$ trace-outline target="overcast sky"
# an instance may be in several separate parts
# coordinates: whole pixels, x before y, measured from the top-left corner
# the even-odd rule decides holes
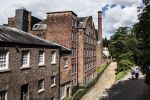
[[[41,19],[46,18],[46,12],[58,11],[71,10],[75,12],[78,16],[93,16],[94,21],[96,28],[97,26],[97,12],[98,10],[102,10],[103,12],[103,37],[105,37],[105,36],[109,38],[116,29],[121,26],[131,26],[138,21],[137,18],[138,13],[137,12],[137,7],[141,5],[141,0],[1,0],[0,13],[0,24],[8,23],[7,22],[7,18],[15,15],[15,9],[23,7],[32,12],[33,15]]]

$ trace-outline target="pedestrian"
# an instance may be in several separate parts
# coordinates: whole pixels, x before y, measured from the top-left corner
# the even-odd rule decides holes
[[[139,68],[136,68],[135,73],[135,78],[138,79],[139,77]]]
[[[131,72],[131,76],[133,80],[134,78],[135,72],[132,68]]]

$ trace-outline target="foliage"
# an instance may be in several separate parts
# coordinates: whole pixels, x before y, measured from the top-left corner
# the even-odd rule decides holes
[[[102,39],[103,47],[108,47],[109,43],[109,40],[105,37],[106,38]]]
[[[133,65],[134,65],[131,61],[127,60],[120,60],[118,63],[116,71],[117,71],[117,74],[120,72],[129,70],[129,68],[130,70]]]
[[[118,58],[118,62],[121,60],[128,60],[132,62],[133,64],[134,62],[133,53],[132,52],[129,52],[121,54]]]
[[[141,67],[142,65],[142,69],[145,74],[146,72],[146,76],[145,80],[146,78],[145,82],[150,85],[150,59],[149,61],[150,57],[150,27],[149,29],[150,23],[150,6],[149,2],[150,0],[144,0],[145,5],[143,10],[142,8],[142,12],[143,13],[139,14],[139,21],[138,23],[134,25],[134,32],[135,32],[137,37],[140,42],[139,46],[137,47],[139,48],[141,53],[140,53],[138,61],[138,63]]]
[[[62,100],[72,100],[72,98],[70,97],[66,97]]]
[[[105,68],[108,66],[105,64],[101,65],[103,66],[97,68],[96,73],[96,75],[99,75],[104,69]]]
[[[119,80],[123,78],[127,75],[128,71],[123,71],[119,72],[116,76],[116,80]]]

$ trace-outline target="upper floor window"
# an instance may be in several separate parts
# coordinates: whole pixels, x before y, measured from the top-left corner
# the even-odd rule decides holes
[[[8,51],[3,50],[1,51],[0,52],[0,70],[8,69]]]
[[[68,66],[68,59],[66,57],[64,60],[64,68],[67,68]]]
[[[7,92],[5,91],[1,91],[0,94],[0,100],[7,100]]]
[[[52,51],[51,55],[52,57],[51,64],[56,64],[56,51]]]
[[[55,86],[56,84],[56,78],[57,77],[53,76],[51,78],[51,87]]]
[[[42,92],[44,89],[44,79],[42,79],[38,81],[38,92]]]
[[[44,65],[45,63],[45,54],[44,50],[40,50],[39,53],[39,65]]]
[[[22,53],[22,67],[29,67],[29,61],[30,55],[28,50],[23,50]]]

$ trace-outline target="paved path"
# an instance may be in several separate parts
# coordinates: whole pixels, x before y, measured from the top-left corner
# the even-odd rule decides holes
[[[107,95],[106,94],[105,92],[107,88],[108,90],[115,82],[115,71],[117,64],[118,63],[113,62],[113,64],[112,62],[104,72],[101,77],[98,81],[96,85],[86,94],[85,95],[81,100],[99,100],[99,97]]]
[[[146,94],[147,90],[148,90],[148,86],[144,83],[144,76],[143,76],[141,72],[140,74],[140,79],[131,79],[131,74],[129,73],[125,78],[120,81],[115,85],[111,88],[109,89],[108,94],[109,96],[105,99],[102,100],[149,100]]]

